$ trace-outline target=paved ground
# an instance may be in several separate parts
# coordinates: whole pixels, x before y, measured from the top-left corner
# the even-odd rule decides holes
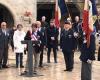
[[[62,71],[66,68],[65,67],[62,53],[61,52],[60,50],[58,53],[58,63],[56,64],[54,63],[53,58],[52,56],[51,61],[51,63],[49,64],[45,63],[47,62],[46,59],[46,53],[44,56],[44,67],[39,69],[41,75],[42,74],[45,76],[33,77],[26,77],[20,76],[21,72],[25,71],[23,70],[25,69],[16,69],[15,66],[15,57],[14,52],[13,54],[10,50],[9,55],[10,55],[9,57],[9,61],[8,63],[10,67],[11,68],[0,70],[0,80],[81,80],[80,77],[81,63],[79,59],[79,57],[80,53],[78,52],[75,53],[75,61],[74,70],[71,72],[66,72]],[[93,64],[93,72],[92,70],[93,75],[92,78],[93,76],[92,80],[100,80],[100,62],[95,61]],[[26,57],[25,55],[24,62],[26,61]]]

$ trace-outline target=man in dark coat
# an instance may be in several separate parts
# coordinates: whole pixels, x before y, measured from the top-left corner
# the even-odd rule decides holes
[[[79,16],[76,16],[75,19],[75,23],[74,21],[73,28],[74,32],[76,32],[78,36],[77,37],[77,44],[76,49],[80,50],[82,39],[81,35],[82,33],[82,22],[80,20]]]
[[[91,33],[90,38],[90,44],[91,45],[87,46],[87,42],[85,37],[85,33],[83,33],[83,40],[81,50],[81,54],[80,58],[82,62],[81,73],[81,80],[91,80],[92,64],[92,61],[95,60],[95,48],[96,50],[95,46],[96,48],[95,43],[95,37],[94,33]]]
[[[44,49],[46,46],[46,35],[45,31],[46,33],[46,28],[42,26],[41,27],[41,23],[42,22],[38,21],[35,23],[37,24],[38,32],[37,32],[39,36],[40,42],[41,40],[40,49],[40,56],[39,67],[43,67],[43,57]]]
[[[47,45],[48,49],[47,56],[47,62],[50,63],[50,56],[51,50],[53,47],[54,58],[54,62],[57,63],[57,43],[58,39],[57,41],[59,32],[55,25],[55,20],[53,19],[50,20],[50,25],[47,29],[46,32],[47,30]]]
[[[69,22],[65,22],[64,26],[64,30],[62,30],[61,35],[60,44],[62,51],[64,55],[65,62],[66,68],[64,71],[72,71],[73,70],[74,58],[74,52],[76,44],[76,41],[74,31],[72,30],[72,26]]]
[[[6,28],[7,25],[6,22],[2,22],[1,24],[0,35],[0,69],[3,68],[8,68],[7,64],[8,56],[8,48],[9,38],[9,34]]]
[[[41,22],[41,26],[47,28],[48,27],[48,23],[46,21],[46,17],[44,16],[42,16]]]

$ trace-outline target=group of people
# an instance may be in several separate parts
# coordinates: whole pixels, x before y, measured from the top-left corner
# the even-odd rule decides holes
[[[50,21],[50,25],[45,21],[46,17],[44,16],[43,16],[41,21],[37,21],[33,23],[32,22],[31,29],[29,29],[25,34],[25,31],[23,31],[23,25],[21,24],[16,25],[18,26],[14,26],[10,31],[7,27],[7,23],[6,22],[2,22],[1,24],[0,43],[0,63],[1,61],[0,65],[0,69],[4,68],[8,68],[7,62],[8,58],[8,54],[9,44],[10,42],[10,44],[12,48],[12,49],[16,55],[16,68],[21,67],[19,68],[23,68],[24,67],[23,62],[23,56],[24,52],[26,54],[28,51],[27,45],[21,43],[21,41],[25,40],[40,41],[40,44],[33,44],[33,49],[34,47],[35,53],[33,54],[34,56],[34,67],[35,69],[34,69],[36,72],[36,68],[39,66],[39,67],[43,67],[43,57],[44,49],[48,48],[47,55],[47,62],[50,63],[50,58],[51,48],[53,48],[54,56],[54,62],[57,63],[57,52],[58,40],[58,36],[59,32],[55,25],[55,23],[54,19],[51,19]]]
[[[6,28],[7,24],[6,22],[2,22],[1,24],[0,35],[0,69],[4,68],[8,68],[7,64],[8,54],[8,44],[10,41],[12,48],[16,54],[16,68],[21,67],[19,68],[23,68],[23,53],[26,53],[28,50],[27,45],[21,43],[21,41],[25,40],[40,41],[40,43],[38,44],[33,44],[34,51],[35,49],[33,56],[34,54],[34,73],[36,73],[38,69],[38,67],[43,67],[43,57],[44,49],[47,48],[47,63],[50,63],[50,54],[52,49],[53,49],[54,57],[54,63],[57,63],[57,54],[58,44],[60,44],[60,48],[61,48],[64,56],[65,63],[65,67],[66,67],[64,71],[72,71],[74,67],[74,53],[77,48],[81,53],[80,56],[80,60],[82,61],[81,76],[81,80],[91,80],[91,73],[92,65],[92,61],[95,60],[95,48],[96,50],[95,41],[95,31],[91,33],[90,38],[90,45],[91,46],[87,47],[86,35],[84,31],[82,29],[82,20],[81,22],[79,16],[76,16],[75,19],[75,23],[72,23],[70,18],[65,21],[64,22],[63,28],[61,28],[61,32],[59,32],[59,28],[55,25],[55,20],[53,19],[50,20],[50,24],[49,24],[45,21],[47,17],[43,16],[41,21],[37,21],[33,23],[32,22],[31,29],[27,31],[27,33],[24,32],[22,28],[23,28],[23,26],[22,24],[18,24],[16,29],[15,26],[9,33]],[[60,35],[60,43],[59,43],[58,39],[58,35]],[[28,65],[27,63],[26,66]],[[26,71],[27,73],[27,68]]]
[[[91,80],[92,76],[92,64],[94,59],[95,61],[95,57],[96,43],[96,27],[97,27],[99,26],[95,26],[95,23],[94,25],[94,29],[92,33],[91,31],[90,38],[90,42],[89,46],[88,43],[86,35],[87,35],[83,29],[82,26],[83,28],[82,24],[83,25],[78,16],[76,16],[75,19],[75,23],[71,23],[69,19],[66,21],[65,22],[64,27],[61,33],[61,37],[60,42],[61,48],[64,55],[65,62],[66,68],[64,71],[72,71],[74,67],[74,54],[75,50],[79,49],[77,50],[79,50],[81,54],[80,55],[80,59],[82,63],[81,70],[81,80]],[[100,61],[100,47],[99,45],[98,57],[98,61]],[[98,35],[99,41],[100,43],[100,34],[99,32],[100,30],[98,30]]]

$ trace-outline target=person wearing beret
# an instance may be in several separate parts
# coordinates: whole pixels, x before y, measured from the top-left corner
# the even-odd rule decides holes
[[[61,33],[60,46],[62,50],[64,57],[66,69],[63,71],[72,71],[74,66],[74,52],[76,45],[76,40],[75,36],[77,36],[74,32],[72,28],[72,24],[69,23],[71,22],[65,21],[64,28]]]

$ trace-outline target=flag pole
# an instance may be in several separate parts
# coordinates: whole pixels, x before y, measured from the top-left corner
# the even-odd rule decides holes
[[[99,17],[99,13],[97,16],[98,28],[100,31],[100,24]]]
[[[72,20],[71,15],[67,4],[66,4],[66,7],[68,11],[68,16],[69,16],[69,18]],[[66,3],[66,2],[65,2]]]
[[[96,2],[94,0],[94,4],[96,8],[96,16],[98,27],[99,31],[100,29],[100,23],[99,16],[100,14],[98,9],[97,11]]]

